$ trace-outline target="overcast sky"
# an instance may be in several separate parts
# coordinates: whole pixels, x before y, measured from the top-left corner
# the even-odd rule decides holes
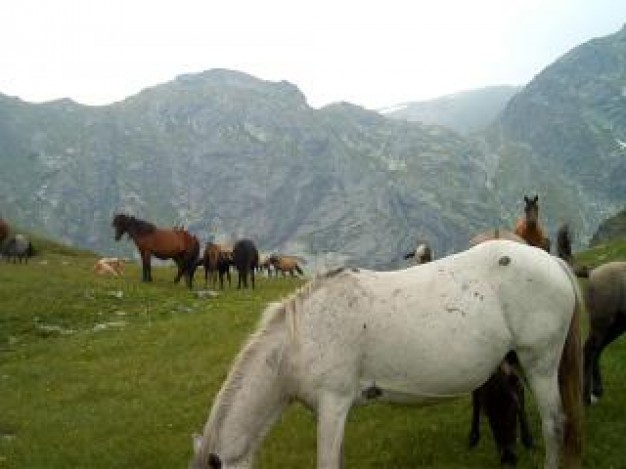
[[[488,85],[523,84],[564,53],[587,40],[616,32],[626,23],[626,0],[385,0],[381,1],[323,0],[175,0],[2,0],[0,7],[0,92],[34,102],[68,97],[85,104],[106,104],[122,99],[152,85],[169,81],[181,74],[220,68],[239,70],[267,80],[288,80],[301,88],[311,106],[319,107],[331,102],[346,101],[369,108],[378,108],[408,101],[421,100]]]

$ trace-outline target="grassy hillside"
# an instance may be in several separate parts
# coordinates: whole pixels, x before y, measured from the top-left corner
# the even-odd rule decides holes
[[[211,401],[224,379],[233,356],[254,327],[264,306],[298,287],[300,280],[262,279],[254,292],[229,289],[216,298],[203,298],[172,282],[174,271],[170,268],[155,269],[153,285],[140,283],[138,266],[130,266],[122,279],[97,277],[90,272],[95,256],[50,244],[39,243],[40,254],[25,265],[0,264],[0,468],[162,468],[185,467],[191,455],[190,434],[204,426]],[[464,398],[443,405],[419,408],[379,404],[352,410],[347,426],[345,448],[347,467],[442,467],[499,468],[486,423],[483,423],[483,438],[477,450],[467,451],[470,411],[469,399]],[[606,398],[587,412],[586,467],[620,467],[623,462],[621,443],[625,397],[621,392],[626,374],[626,345],[623,339],[610,347],[604,358]],[[261,468],[302,468],[315,466],[315,417],[297,404],[291,408],[265,441],[258,461]],[[580,257],[603,262],[615,254],[626,260],[626,245],[603,247]],[[542,465],[542,449],[530,452],[520,449],[520,468],[537,467]],[[536,441],[541,441],[535,409],[529,404]]]

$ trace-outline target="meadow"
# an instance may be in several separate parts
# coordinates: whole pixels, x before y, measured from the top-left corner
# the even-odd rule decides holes
[[[26,265],[0,263],[0,468],[185,468],[192,454],[190,434],[202,430],[213,398],[224,380],[232,359],[255,326],[265,305],[286,296],[303,282],[299,279],[259,279],[256,290],[239,291],[229,287],[216,297],[201,297],[204,282],[197,276],[194,292],[172,282],[175,273],[171,267],[154,268],[154,283],[141,283],[139,266],[129,265],[124,278],[96,277],[90,270],[96,258],[92,253],[75,250],[40,239],[35,241],[39,254]],[[499,467],[487,422],[483,418],[481,443],[471,451],[467,448],[471,406],[469,396],[435,406],[414,407],[377,404],[353,409],[346,424],[345,461],[347,468],[476,468]],[[617,468],[626,466],[621,436],[626,434],[626,341],[622,338],[609,347],[603,358],[606,397],[586,411],[585,467]],[[256,465],[261,468],[315,468],[315,416],[296,403],[288,410],[263,443]],[[535,406],[530,398],[527,406],[538,448],[528,451],[517,445],[521,468],[541,467],[544,458]],[[576,258],[593,266],[612,259],[626,259],[626,243],[615,243],[582,253]]]

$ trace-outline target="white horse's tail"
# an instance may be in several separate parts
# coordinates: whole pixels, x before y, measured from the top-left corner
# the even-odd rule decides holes
[[[583,301],[578,281],[567,263],[559,259],[562,266],[570,279],[576,298],[575,307],[564,346],[558,371],[560,391],[563,409],[566,417],[562,450],[563,461],[566,468],[578,468],[582,466],[582,454],[583,408],[583,379],[581,333],[580,324],[583,305]]]

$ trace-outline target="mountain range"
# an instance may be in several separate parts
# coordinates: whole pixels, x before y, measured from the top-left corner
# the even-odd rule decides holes
[[[0,94],[0,215],[21,226],[43,232],[71,244],[103,253],[133,253],[131,242],[114,243],[110,224],[113,214],[124,211],[162,226],[184,225],[204,240],[230,241],[244,236],[254,239],[263,251],[283,251],[307,256],[312,270],[339,262],[379,268],[403,266],[402,255],[423,238],[433,245],[436,256],[461,250],[475,233],[494,226],[510,227],[522,211],[523,194],[540,194],[541,216],[550,233],[563,221],[568,221],[578,233],[577,239],[585,243],[601,221],[623,208],[626,194],[626,30],[581,44],[537,75],[528,85],[516,91],[489,123],[481,123],[469,135],[445,126],[389,117],[345,102],[314,110],[297,87],[287,82],[268,82],[236,71],[216,70],[182,76],[109,106],[88,107],[66,99],[37,105]]]

